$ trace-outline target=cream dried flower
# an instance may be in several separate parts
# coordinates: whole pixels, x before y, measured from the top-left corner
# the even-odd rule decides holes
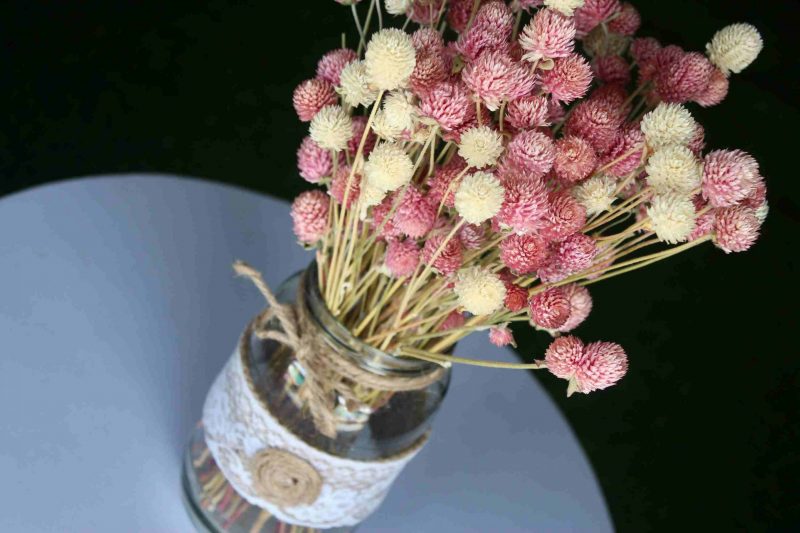
[[[686,240],[694,229],[696,216],[693,202],[686,196],[674,193],[655,195],[647,208],[647,214],[650,220],[650,226],[660,241],[672,244]]]
[[[373,35],[367,47],[364,60],[366,69],[367,78],[371,84],[380,90],[392,90],[406,86],[416,64],[415,50],[410,36],[401,30],[394,28],[382,29]]]
[[[348,146],[348,141],[353,137],[353,129],[351,117],[339,105],[333,105],[322,108],[311,121],[309,129],[309,134],[312,140],[321,147],[328,150],[339,151],[346,149]]]
[[[370,154],[368,159],[364,166],[364,175],[368,186],[376,188],[384,192],[393,191],[410,182],[413,175],[413,163],[405,151],[397,144],[386,142],[382,142],[375,147]]]
[[[459,155],[464,158],[470,167],[481,168],[495,164],[497,160],[503,151],[503,140],[501,134],[487,126],[480,126],[471,128],[462,133],[458,149]]]
[[[687,194],[700,186],[702,175],[702,168],[700,163],[692,152],[686,146],[673,145],[658,149],[649,157],[646,167],[648,184],[658,193],[674,192]]]
[[[760,206],[755,209],[755,214],[756,218],[760,224],[763,224],[767,217],[769,212],[769,203],[765,200]]]
[[[359,217],[360,221],[367,219],[368,209],[381,203],[387,194],[384,190],[368,182],[360,190],[358,207],[360,208]]]
[[[499,212],[504,200],[504,188],[498,179],[490,173],[478,171],[463,178],[455,195],[455,207],[461,217],[471,224],[479,224],[493,217]]]
[[[413,3],[413,0],[385,0],[384,5],[387,12],[392,15],[405,15],[409,10]]]
[[[346,104],[354,107],[371,105],[377,97],[377,90],[369,85],[366,73],[366,68],[364,62],[356,60],[346,65],[342,70],[340,76],[340,85],[336,89]]]
[[[688,145],[693,139],[697,125],[690,112],[680,104],[672,103],[660,103],[656,108],[643,116],[641,123],[641,130],[648,145],[654,149],[671,145]]]
[[[584,4],[584,0],[544,0],[544,5],[550,8],[560,12],[566,16],[570,17],[573,16],[575,10],[583,6]]]
[[[504,284],[497,275],[493,274],[489,269],[473,266],[458,271],[454,285],[454,291],[457,297],[459,305],[472,314],[478,316],[491,314],[502,307],[507,292]]]
[[[725,27],[717,32],[706,46],[706,53],[710,61],[715,65],[726,75],[740,72],[754,61],[763,48],[763,40],[757,29],[752,25],[745,23],[737,23]]]
[[[616,182],[612,177],[605,175],[600,175],[592,177],[580,184],[574,187],[571,192],[576,201],[586,209],[586,215],[591,216],[602,212],[608,209],[615,199]]]
[[[399,138],[406,132],[413,132],[418,118],[418,112],[416,106],[410,101],[414,96],[406,91],[400,90],[391,93],[387,95],[383,103],[382,109],[377,113],[373,123],[372,129],[379,137],[389,140],[395,140]]]

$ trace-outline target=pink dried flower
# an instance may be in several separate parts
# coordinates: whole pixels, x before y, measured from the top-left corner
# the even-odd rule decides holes
[[[592,65],[593,72],[598,80],[604,83],[609,84],[617,83],[623,85],[627,85],[630,81],[630,68],[628,63],[622,56],[616,55],[608,55],[594,58]]]
[[[293,202],[291,208],[291,217],[293,221],[293,230],[299,241],[308,244],[313,244],[320,240],[328,230],[328,220],[329,200],[326,194],[320,190],[302,192]]]
[[[713,208],[700,215],[696,215],[695,222],[695,227],[686,240],[691,241],[696,240],[711,233],[714,229],[715,211]],[[700,194],[693,196],[692,200],[696,213],[699,213],[707,207],[707,204]]]
[[[552,99],[560,102],[569,103],[585,95],[592,81],[592,68],[583,57],[575,53],[555,60],[553,68],[543,73],[541,79],[543,89],[550,93]]]
[[[629,52],[637,64],[641,65],[652,61],[656,54],[661,48],[661,44],[654,38],[648,37],[633,39],[629,48]]]
[[[701,153],[705,148],[705,131],[702,125],[698,123],[695,123],[695,129],[694,134],[687,146],[688,149],[693,152],[696,156],[701,157]]]
[[[564,106],[560,102],[552,100],[548,100],[548,118],[549,122],[553,123],[557,123],[563,121],[566,116],[566,110]]]
[[[440,13],[445,0],[428,0],[424,1],[417,1],[412,4],[409,18],[413,21],[421,25],[431,25],[435,23]]]
[[[438,205],[443,201],[441,200],[447,191],[447,197],[444,202],[444,206],[450,208],[454,208],[454,196],[460,182],[461,178],[459,178],[458,182],[454,183],[455,178],[466,168],[466,162],[459,156],[455,156],[445,165],[437,168],[434,174],[429,180],[429,198]]]
[[[432,119],[445,131],[450,131],[464,124],[469,115],[473,105],[464,86],[459,83],[446,81],[439,84],[428,93],[421,96],[419,107],[420,115]]]
[[[358,198],[360,191],[361,175],[356,173],[350,178],[351,167],[345,164],[339,167],[336,175],[332,180],[328,193],[340,205],[344,202],[345,192],[349,181],[349,192],[347,195],[347,208],[352,207]]]
[[[459,239],[451,238],[446,244],[432,264],[433,270],[445,276],[447,276],[455,272],[460,268],[463,258],[462,246]],[[433,235],[428,238],[423,246],[422,255],[422,260],[428,264],[445,239],[445,235]]]
[[[547,258],[548,252],[547,242],[541,237],[535,234],[521,235],[512,234],[505,238],[500,244],[500,257],[502,261],[513,273],[521,275],[529,274],[535,271],[542,265]]]
[[[513,29],[514,15],[503,2],[493,1],[484,4],[479,8],[469,29],[460,35],[456,43],[456,50],[469,62],[473,61],[485,51],[504,50],[508,47],[508,41]]]
[[[582,233],[575,233],[559,243],[556,249],[556,259],[560,267],[569,274],[575,273],[585,269],[591,266],[597,254],[597,245],[595,240],[591,237]]]
[[[318,62],[316,71],[317,77],[328,82],[334,86],[340,85],[340,76],[341,72],[346,65],[358,59],[356,52],[348,48],[339,48],[326,53]]]
[[[367,117],[363,116],[352,116],[352,127],[353,135],[348,142],[348,152],[351,158],[354,158],[356,154],[366,127]],[[377,137],[371,130],[367,135],[363,149],[363,156],[369,156],[377,141]]]
[[[630,111],[630,103],[627,102],[628,94],[623,84],[617,83],[608,83],[598,87],[589,95],[588,100],[597,102],[597,105],[612,109],[616,109],[619,116],[627,116]]]
[[[507,146],[500,164],[502,168],[501,172],[505,175],[514,174],[523,176],[529,179],[537,179],[542,177],[552,168],[555,157],[555,150],[552,140],[542,132],[535,130],[529,130],[520,132],[514,136]]]
[[[463,313],[456,311],[452,311],[445,319],[437,329],[440,331],[446,331],[464,326],[465,322],[465,318]]]
[[[422,51],[441,53],[443,54],[445,50],[445,44],[442,35],[437,31],[432,28],[426,27],[422,27],[415,31],[411,36],[413,46],[418,53]]]
[[[570,300],[562,287],[553,287],[530,298],[530,316],[533,323],[541,328],[550,329],[555,329],[564,325],[569,317],[570,311]]]
[[[565,130],[567,134],[581,137],[591,143],[597,153],[604,153],[612,147],[617,139],[617,133],[624,119],[620,114],[618,108],[614,108],[606,102],[589,99],[578,103],[573,109],[565,124]]]
[[[413,239],[406,239],[404,240],[392,240],[388,242],[386,250],[385,263],[386,267],[391,274],[396,277],[402,277],[411,276],[419,264],[420,252],[418,245]]]
[[[508,345],[516,346],[512,331],[505,325],[492,327],[489,332],[489,341],[496,346],[500,347]]]
[[[622,177],[626,176],[635,170],[641,164],[644,147],[644,136],[638,124],[626,124],[617,134],[615,141],[600,163],[604,166],[616,160],[612,166],[606,168],[605,172],[616,177]]]
[[[558,241],[580,230],[584,225],[586,221],[586,209],[580,204],[567,192],[551,194],[548,211],[546,216],[544,225],[540,228],[540,234],[545,238],[554,241]]]
[[[484,245],[486,241],[486,232],[483,225],[466,224],[458,231],[458,236],[465,249],[472,250],[478,249]]]
[[[303,140],[297,152],[297,163],[299,174],[307,181],[311,183],[317,183],[324,177],[330,175],[332,171],[332,155],[330,151],[322,148],[318,145],[307,135]],[[340,162],[344,163],[344,159],[340,153]]]
[[[609,31],[624,36],[633,36],[638,30],[641,24],[641,17],[637,9],[629,3],[625,2],[622,5],[618,13],[608,24]]]
[[[492,111],[497,110],[503,101],[510,101],[529,95],[535,87],[535,78],[528,68],[512,59],[505,51],[489,50],[480,55],[476,60],[468,64],[462,72],[462,78],[467,87]]]
[[[571,395],[575,392],[586,393],[607,388],[617,383],[627,373],[628,361],[625,352],[618,344],[609,342],[596,342],[585,346],[581,340],[572,336],[563,336],[554,340],[545,352],[545,363],[549,371],[557,377],[569,380],[567,395]]]
[[[711,74],[707,88],[694,96],[693,100],[703,107],[709,107],[717,105],[725,99],[728,93],[729,87],[729,78],[720,70],[715,68]]]
[[[447,62],[443,52],[435,51],[418,51],[416,57],[416,64],[409,80],[410,87],[419,95],[423,95],[448,78],[449,74],[449,70]]]
[[[389,239],[400,236],[401,232],[394,224],[393,218],[387,218],[393,207],[396,196],[395,194],[390,194],[385,197],[381,203],[372,208],[372,213],[373,227],[380,238]]]
[[[584,322],[591,312],[593,306],[593,302],[590,294],[587,288],[575,283],[573,283],[563,286],[564,293],[566,293],[570,303],[570,314],[568,320],[560,327],[556,329],[560,332],[570,332]]]
[[[494,220],[502,227],[509,228],[518,234],[525,234],[535,230],[541,226],[542,218],[546,215],[548,208],[548,194],[543,181],[539,179],[532,180],[519,177],[507,177],[502,181],[505,189],[505,198],[500,210]]]
[[[525,288],[515,284],[514,281],[517,278],[508,271],[502,271],[499,276],[503,282],[506,289],[506,295],[504,301],[505,308],[513,312],[518,312],[527,307],[528,303],[528,290]]]
[[[766,185],[761,177],[759,175],[759,179],[753,191],[748,197],[741,201],[740,205],[752,208],[753,209],[757,209],[766,202],[766,191],[767,193]]]
[[[588,177],[597,166],[597,157],[591,144],[583,138],[572,135],[567,135],[555,142],[555,156],[553,169],[559,179],[567,183],[576,183]]]
[[[575,31],[575,25],[573,19],[551,9],[542,9],[537,12],[519,35],[519,43],[522,49],[527,52],[521,58],[533,62],[543,59],[551,59],[565,57],[572,53],[574,47]]]
[[[460,33],[464,31],[468,23],[473,5],[473,0],[450,0],[445,16],[449,27],[450,27],[456,32]]]
[[[393,219],[394,224],[397,229],[409,237],[416,239],[423,237],[433,227],[436,217],[436,206],[414,186],[409,186],[399,204]]]
[[[548,126],[550,122],[548,117],[549,113],[548,100],[545,96],[529,96],[513,100],[506,106],[505,120],[507,123],[518,130],[525,130]]]
[[[713,207],[731,207],[746,198],[752,193],[760,179],[758,171],[758,164],[752,156],[740,150],[715,150],[706,155],[704,159],[702,186],[702,194]]]
[[[714,223],[715,227],[714,244],[726,253],[746,251],[754,244],[759,235],[760,223],[753,209],[741,206],[716,209]]]
[[[662,101],[676,103],[685,103],[703,94],[708,87],[713,72],[715,68],[704,55],[696,52],[684,53],[681,57],[671,61],[655,73],[654,81],[656,89]]]
[[[621,5],[619,0],[585,0],[583,6],[575,10],[574,15],[578,38],[582,38],[598,25],[613,15],[621,9]]]
[[[568,277],[570,275],[561,268],[556,257],[551,255],[549,262],[537,271],[537,276],[543,283],[554,283],[562,280]]]
[[[311,121],[318,112],[325,106],[338,104],[338,97],[332,85],[328,82],[321,79],[311,79],[303,82],[296,87],[293,93],[293,106],[300,120],[304,122]]]

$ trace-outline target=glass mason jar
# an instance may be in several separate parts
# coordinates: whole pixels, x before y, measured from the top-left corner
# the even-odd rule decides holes
[[[252,321],[245,330],[233,357],[240,359],[243,372],[248,377],[249,391],[289,435],[288,440],[298,439],[313,449],[312,454],[323,453],[320,457],[330,458],[335,471],[337,462],[343,460],[356,469],[362,464],[381,464],[408,451],[417,450],[426,440],[433,417],[445,395],[450,379],[450,370],[429,362],[392,356],[368,345],[355,337],[327,309],[317,283],[316,266],[313,262],[310,267],[286,280],[275,293],[279,302],[304,307],[313,334],[324,340],[326,347],[368,373],[383,378],[406,378],[429,377],[425,386],[413,390],[381,391],[367,388],[365,401],[354,401],[351,395],[340,396],[335,390],[336,405],[332,412],[335,425],[335,433],[320,431],[302,395],[306,372],[291,346],[256,335],[261,315]],[[225,476],[209,448],[206,431],[201,421],[192,433],[184,458],[182,482],[186,507],[198,531],[267,532],[354,531],[357,524],[322,527],[292,524],[259,506],[247,502]],[[266,325],[267,329],[284,330],[273,317]],[[376,507],[384,495],[379,494],[373,499]],[[394,478],[395,473],[387,477],[386,489]],[[336,477],[336,472],[328,471],[329,476]]]

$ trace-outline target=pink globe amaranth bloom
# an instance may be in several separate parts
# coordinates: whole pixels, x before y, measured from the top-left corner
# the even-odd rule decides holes
[[[519,44],[526,53],[521,58],[530,61],[537,61],[543,59],[554,59],[568,56],[573,51],[576,28],[573,19],[551,9],[542,9],[537,12],[519,35]]]
[[[396,192],[386,196],[382,202],[374,207],[371,212],[373,227],[379,238],[390,240],[397,237],[401,236],[401,231],[395,225],[392,217],[387,217],[393,208],[396,196]]]
[[[409,83],[414,92],[421,96],[425,94],[444,81],[449,77],[449,70],[446,58],[443,52],[433,51],[418,51],[416,58],[416,64],[409,80]]]
[[[715,211],[713,208],[696,217],[695,222],[695,227],[686,240],[690,241],[694,241],[711,233],[714,229]],[[693,196],[692,200],[695,208],[695,212],[699,213],[707,207],[707,203],[700,194]]]
[[[458,33],[463,32],[468,23],[473,5],[473,0],[449,0],[448,7],[445,16],[449,27]]]
[[[606,84],[618,84],[625,85],[630,82],[630,68],[628,63],[623,57],[616,55],[595,57],[592,63],[592,68],[596,78],[600,81]]]
[[[572,54],[562,58],[556,59],[552,69],[543,72],[541,76],[542,88],[551,95],[552,99],[560,102],[569,103],[585,95],[592,81],[592,68],[584,58],[577,54]]]
[[[325,106],[338,104],[338,96],[335,91],[333,86],[327,81],[320,79],[311,79],[303,82],[295,88],[292,99],[294,108],[300,120],[304,122],[309,122]]]
[[[693,101],[704,107],[709,107],[717,105],[725,99],[729,90],[729,80],[721,70],[715,68],[711,74],[707,87],[701,92],[693,97]]]
[[[715,245],[726,253],[747,251],[755,243],[759,236],[760,224],[753,209],[742,206],[736,206],[717,209],[715,213],[714,227],[715,231],[713,241]]]
[[[760,180],[758,164],[752,156],[740,150],[715,150],[705,155],[702,182],[702,195],[713,207],[730,207],[751,195]]]
[[[529,96],[513,100],[507,105],[505,115],[505,122],[517,130],[526,130],[548,126],[550,122],[548,117],[549,113],[548,99],[543,96]]]
[[[433,270],[442,275],[447,276],[457,271],[461,266],[463,259],[463,255],[462,246],[459,239],[455,238],[451,238],[446,244],[432,264],[431,261],[435,253],[443,243],[446,235],[438,234],[429,237],[424,244],[422,251],[422,259],[426,264],[430,264]]]
[[[597,342],[586,345],[579,339],[573,336],[563,336],[554,340],[546,351],[544,361],[549,371],[557,377],[569,380],[568,396],[575,392],[586,393],[607,388],[615,384],[626,374],[628,367],[627,356],[619,344],[608,342]]]
[[[570,303],[567,295],[563,288],[559,287],[554,287],[533,296],[530,300],[529,306],[530,316],[533,323],[541,328],[550,329],[555,329],[564,325],[569,317],[570,311]]]
[[[687,146],[687,148],[691,151],[698,157],[702,157],[701,154],[704,149],[706,145],[705,140],[705,131],[703,127],[700,123],[696,123],[693,137]]]
[[[562,288],[567,295],[570,303],[570,314],[568,320],[560,327],[556,329],[560,332],[569,332],[576,328],[585,321],[591,312],[593,306],[593,302],[590,294],[587,288],[575,283],[566,285]]]
[[[530,179],[537,179],[543,177],[552,168],[555,158],[555,148],[551,139],[542,132],[535,130],[521,131],[513,137],[507,146],[500,163],[502,175],[518,174]]]
[[[559,193],[551,193],[550,198],[548,211],[545,218],[545,222],[542,226],[539,231],[543,237],[551,241],[559,241],[579,231],[584,225],[586,221],[586,209],[580,204],[567,192],[561,192]]]
[[[641,25],[641,17],[638,11],[632,4],[625,2],[622,5],[618,13],[612,20],[608,22],[608,28],[611,32],[625,36],[633,36],[638,30]]]
[[[578,103],[572,110],[565,124],[565,133],[583,138],[591,143],[597,153],[602,154],[609,150],[614,144],[617,139],[617,135],[624,119],[619,112],[619,109],[614,107],[608,102],[589,99]]]
[[[465,123],[470,114],[470,110],[473,106],[465,87],[458,82],[445,81],[437,85],[429,92],[420,96],[419,110],[420,115],[434,120],[443,130],[448,131],[454,130]]]
[[[385,265],[388,270],[393,276],[400,277],[412,276],[419,263],[420,253],[418,245],[414,240],[408,239],[403,240],[392,240],[388,242],[386,250],[385,261]]]
[[[618,161],[611,166],[605,169],[606,173],[619,178],[626,176],[638,168],[642,160],[643,152],[645,145],[644,140],[644,136],[638,124],[626,124],[617,134],[616,138],[614,143],[601,161],[601,166],[604,166],[614,161]]]
[[[301,193],[293,202],[291,208],[291,217],[293,221],[293,229],[295,234],[300,242],[308,244],[316,243],[324,236],[328,229],[329,198],[322,190],[313,190]]]
[[[513,312],[517,312],[525,309],[528,305],[528,289],[515,284],[514,281],[517,277],[506,270],[500,272],[499,276],[506,289],[506,295],[504,301],[505,308]]]
[[[489,329],[489,341],[494,345],[500,347],[508,345],[516,346],[512,331],[506,326],[497,326]]]
[[[752,193],[748,197],[741,201],[740,205],[754,209],[757,209],[765,203],[766,199],[766,191],[767,193],[766,185],[762,177],[759,176],[759,179]]]
[[[428,52],[444,53],[445,49],[445,44],[442,35],[437,31],[428,27],[423,27],[415,31],[411,36],[412,44],[417,52],[425,51]]]
[[[406,190],[398,206],[393,219],[394,226],[407,236],[414,239],[418,239],[422,237],[426,234],[433,228],[436,217],[436,206],[414,186],[409,186]]]
[[[564,106],[560,102],[548,99],[548,121],[551,123],[555,123],[563,121],[566,117],[566,110]]]
[[[478,249],[486,243],[487,238],[485,229],[483,225],[466,224],[458,231],[458,236],[464,248],[470,250]]]
[[[429,198],[438,205],[442,202],[442,199],[446,192],[447,196],[443,205],[449,208],[454,208],[454,196],[461,179],[456,183],[452,183],[466,167],[466,162],[459,156],[454,156],[448,163],[436,169],[433,176],[428,180],[429,188]]]
[[[673,103],[685,103],[703,94],[708,88],[712,74],[715,68],[704,55],[696,52],[691,52],[684,54],[657,71],[654,76],[655,88],[662,101]]]
[[[617,113],[621,116],[627,116],[630,111],[630,103],[627,101],[628,97],[628,93],[623,84],[617,83],[607,83],[598,87],[592,91],[587,100],[597,102],[598,105],[613,109],[618,109]]]
[[[332,171],[332,156],[331,152],[322,148],[313,141],[310,136],[306,136],[303,140],[297,152],[297,164],[299,173],[302,178],[311,183],[318,183],[322,178],[330,175]],[[343,164],[344,160],[343,154],[339,154],[339,162]]]
[[[339,205],[344,204],[345,194],[349,182],[349,193],[347,193],[347,208],[352,207],[357,200],[360,193],[361,176],[357,173],[350,177],[351,167],[345,164],[338,168],[336,176],[332,179],[328,193]]]
[[[352,119],[352,127],[353,135],[348,142],[348,152],[351,158],[354,158],[356,154],[366,127],[367,117],[363,116],[354,116]],[[376,144],[377,137],[371,130],[368,134],[364,144],[363,151],[364,156],[368,156]]]
[[[462,55],[467,62],[475,61],[484,51],[501,50],[507,50],[509,39],[513,30],[514,16],[505,3],[498,1],[493,1],[484,4],[479,8],[469,29],[460,34],[455,46],[457,51]]]
[[[500,244],[500,259],[513,273],[521,275],[529,274],[535,271],[546,261],[548,254],[548,249],[546,241],[540,236],[535,234],[521,235],[512,234],[505,238]]]
[[[593,147],[590,143],[581,137],[571,135],[567,135],[555,142],[555,156],[553,169],[557,177],[563,182],[570,184],[579,182],[589,176],[596,167],[598,160]]]
[[[500,227],[509,228],[517,234],[526,234],[536,230],[543,224],[542,218],[547,214],[549,204],[548,199],[548,193],[544,183],[541,179],[528,179],[520,177],[507,177],[502,180],[505,191],[504,201],[494,220]]]
[[[326,81],[337,87],[340,83],[340,76],[341,72],[346,65],[358,59],[356,52],[348,48],[339,48],[326,53],[318,62],[316,71],[317,77]]]
[[[456,311],[452,311],[438,327],[438,331],[446,331],[462,327],[465,323],[465,317],[463,313]]]
[[[445,0],[426,0],[414,2],[409,13],[409,18],[414,22],[421,25],[431,25],[436,22]]]
[[[572,274],[583,270],[591,266],[597,254],[597,245],[595,240],[591,237],[582,233],[578,232],[566,238],[557,245],[555,254],[557,262],[562,269],[569,274]]]
[[[656,69],[655,58],[657,54],[661,49],[660,43],[654,38],[650,37],[633,39],[628,51],[638,66],[639,71],[638,76],[638,81],[640,86],[651,79],[655,73]]]
[[[606,20],[619,11],[622,7],[619,0],[585,0],[584,5],[574,11],[574,15],[577,32],[577,37],[581,38],[585,36],[601,23]]]
[[[465,121],[460,125],[449,131],[441,131],[442,139],[448,142],[460,143],[461,135],[469,129],[490,123],[491,123],[491,112],[482,104],[480,104],[481,112],[481,121],[479,125],[475,104],[473,101],[467,108]]]
[[[512,59],[505,51],[489,50],[480,55],[475,61],[468,63],[462,72],[462,79],[471,92],[485,104],[489,110],[494,111],[498,109],[503,101],[511,101],[529,95],[535,87],[535,77],[526,66]]]

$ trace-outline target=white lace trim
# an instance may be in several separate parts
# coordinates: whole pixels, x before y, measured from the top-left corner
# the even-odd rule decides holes
[[[281,521],[312,528],[328,528],[355,525],[362,521],[380,505],[394,480],[404,467],[421,449],[421,445],[394,457],[377,461],[360,461],[334,456],[312,447],[293,434],[266,410],[247,383],[243,370],[241,354],[238,347],[213,384],[206,399],[203,414],[206,442],[213,456],[226,478],[237,492],[250,503],[265,509]],[[247,467],[250,458],[265,448],[278,448],[292,453],[310,463],[322,477],[323,483],[319,496],[312,504],[289,507],[281,507],[259,497],[253,490],[251,475]]]

